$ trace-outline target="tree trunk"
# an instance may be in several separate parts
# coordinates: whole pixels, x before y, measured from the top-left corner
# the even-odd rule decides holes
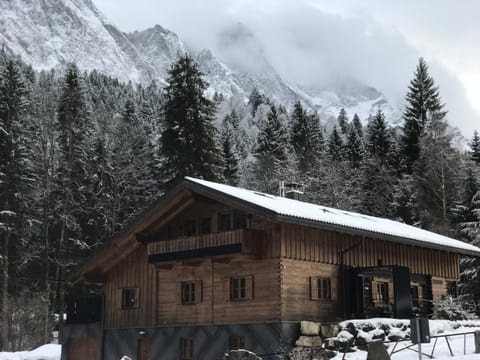
[[[3,263],[2,272],[2,300],[1,335],[1,347],[2,351],[9,351],[9,317],[8,294],[9,272],[9,252],[10,232],[9,228],[10,228],[8,218],[6,222],[7,230],[4,245]]]

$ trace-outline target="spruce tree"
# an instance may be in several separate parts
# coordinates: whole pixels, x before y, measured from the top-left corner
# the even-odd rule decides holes
[[[382,164],[387,161],[392,147],[392,143],[391,132],[385,120],[384,113],[380,110],[378,110],[374,117],[371,120],[368,126],[367,131],[367,142],[366,146],[368,151],[370,155],[379,159]]]
[[[407,104],[403,116],[404,120],[402,144],[402,153],[405,159],[408,174],[412,172],[414,164],[419,157],[420,149],[419,142],[428,120],[430,114],[442,121],[447,112],[443,110],[444,106],[441,101],[438,88],[435,86],[433,78],[429,74],[427,65],[424,59],[420,58],[415,72],[414,77],[410,83],[406,97]]]
[[[476,164],[480,165],[480,137],[477,131],[478,130],[475,130],[470,144],[471,152],[471,160],[475,162]]]
[[[341,132],[343,135],[347,135],[348,134],[349,124],[348,117],[346,112],[344,108],[341,108],[341,109],[337,118],[337,122],[341,131]]]
[[[161,136],[161,151],[164,158],[162,171],[166,179],[164,189],[170,188],[186,176],[190,176],[219,181],[222,177],[221,172],[221,160],[216,141],[216,129],[213,124],[215,111],[215,105],[205,97],[204,93],[208,85],[203,79],[198,67],[190,55],[186,54],[179,57],[168,71],[167,85],[164,96],[164,103],[162,107],[164,120],[164,129]]]
[[[27,211],[26,196],[29,185],[25,182],[29,175],[27,165],[29,161],[26,151],[27,146],[25,112],[27,104],[27,93],[26,84],[17,65],[13,60],[9,58],[4,67],[0,66],[0,244],[2,249],[1,258],[2,271],[1,282],[1,318],[0,341],[1,349],[7,351],[12,348],[10,334],[11,317],[9,303],[9,291],[11,287],[17,288],[11,274],[19,274],[18,257],[21,251],[26,249],[20,246],[26,242],[25,238],[27,226]],[[17,258],[17,262],[13,261]]]
[[[259,184],[259,190],[271,193],[276,193],[278,186],[278,181],[284,180],[285,170],[288,170],[286,165],[289,159],[288,152],[288,132],[285,123],[282,122],[275,106],[271,104],[266,121],[261,122],[257,142],[257,147],[255,152],[256,162],[256,168],[257,180]]]
[[[238,158],[235,144],[234,131],[233,126],[228,123],[224,123],[223,128],[221,133],[223,164],[224,162],[223,176],[227,184],[234,185],[238,185]]]
[[[328,139],[327,146],[328,153],[331,157],[333,160],[338,161],[342,160],[344,157],[344,148],[343,141],[338,131],[336,126],[335,125]]]
[[[363,139],[364,135],[363,131],[363,127],[361,123],[360,119],[357,113],[355,113],[352,122],[354,128],[355,128],[360,139]]]
[[[348,132],[345,147],[345,159],[350,162],[351,167],[358,168],[361,164],[364,156],[363,143],[358,134],[355,128],[351,127]]]
[[[90,143],[91,127],[88,108],[87,107],[83,82],[80,72],[75,64],[70,64],[67,69],[60,97],[57,116],[59,156],[59,162],[56,191],[57,196],[55,200],[57,205],[56,214],[58,237],[56,253],[56,260],[55,282],[57,286],[58,305],[56,310],[63,311],[65,273],[71,266],[75,265],[79,257],[85,255],[85,251],[95,244],[96,239],[89,238],[90,234],[86,232],[93,204],[88,202],[92,200],[89,167],[89,161],[91,154]]]
[[[303,109],[302,105],[299,101],[295,103],[293,112],[291,116],[291,121],[292,125],[291,132],[291,143],[296,155],[298,168],[301,174],[306,174],[311,169],[317,165],[320,157],[320,152],[323,145],[323,136],[319,121],[318,114],[309,114]]]

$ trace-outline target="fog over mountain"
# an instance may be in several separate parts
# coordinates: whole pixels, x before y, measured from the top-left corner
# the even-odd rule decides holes
[[[480,4],[474,1],[462,0],[454,6],[448,1],[403,1],[399,3],[387,3],[376,0],[359,1],[347,0],[333,2],[322,0],[310,1],[270,0],[254,1],[250,0],[236,1],[215,0],[201,3],[187,0],[171,1],[140,0],[133,2],[125,0],[97,0],[96,4],[123,30],[133,30],[159,23],[175,32],[189,44],[208,48],[222,59],[228,56],[221,47],[220,35],[233,24],[241,22],[262,42],[265,56],[281,75],[291,82],[324,87],[336,86],[343,78],[352,78],[376,88],[384,94],[392,104],[399,108],[403,108],[405,92],[419,56],[425,57],[449,110],[449,122],[460,127],[467,137],[480,122],[480,92],[475,90],[480,82],[480,51],[476,45],[480,30],[480,25],[474,18],[478,12]],[[251,65],[249,54],[245,52],[244,63]]]

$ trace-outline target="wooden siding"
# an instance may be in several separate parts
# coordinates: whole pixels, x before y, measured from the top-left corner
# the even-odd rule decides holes
[[[242,253],[253,254],[261,253],[263,241],[263,231],[251,229],[239,229],[229,231],[186,237],[169,240],[159,241],[148,244],[148,255],[161,254],[213,247],[236,244],[242,244]]]
[[[280,273],[279,260],[262,260],[245,256],[236,256],[232,258],[221,260],[207,259],[198,264],[191,265],[178,263],[171,269],[158,269],[157,325],[184,324],[233,323],[270,321],[280,321]],[[253,276],[253,299],[249,300],[235,301],[230,300],[230,277]],[[202,281],[202,302],[194,305],[181,305],[181,282],[190,280]]]
[[[334,265],[287,259],[281,259],[281,295],[282,299],[281,304],[281,316],[283,321],[294,321],[307,320],[318,321],[319,319],[326,320],[333,320],[340,315],[341,307],[341,302],[339,296],[339,288],[340,284],[339,273],[339,267]],[[319,300],[311,300],[310,285],[310,277],[318,277],[329,278],[331,283],[331,301]]]
[[[374,239],[366,238],[319,229],[304,227],[296,225],[282,224],[281,241],[281,256],[285,258],[336,265],[341,265],[341,251],[351,249],[344,253],[344,264],[353,267],[370,267],[379,265],[379,261],[385,266],[390,265],[409,266],[410,273],[435,276],[447,279],[457,280],[459,276],[459,255],[437,250]]]
[[[116,266],[108,273],[107,280],[105,286],[105,328],[147,327],[155,324],[154,314],[155,310],[156,282],[156,273],[154,267],[148,264],[147,247],[143,244]],[[122,301],[121,297],[123,288],[139,288],[139,307],[131,309],[122,309]]]

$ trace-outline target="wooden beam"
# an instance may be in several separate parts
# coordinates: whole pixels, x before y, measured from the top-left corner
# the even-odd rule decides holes
[[[195,202],[195,199],[192,195],[190,198],[173,210],[168,212],[165,217],[152,224],[151,226],[146,228],[143,234],[147,234],[150,235],[154,233],[176,216],[187,208]]]

